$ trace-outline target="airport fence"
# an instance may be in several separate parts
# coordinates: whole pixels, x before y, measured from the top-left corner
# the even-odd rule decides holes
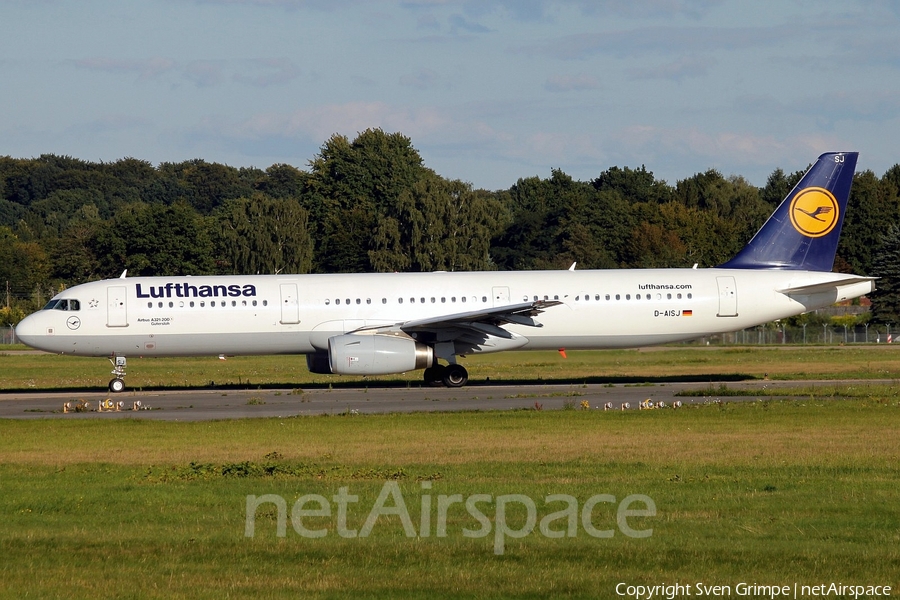
[[[847,326],[823,325],[791,326],[773,323],[734,332],[709,336],[686,343],[697,345],[776,345],[781,344],[804,345],[836,345],[893,343],[895,335],[900,334],[900,328],[887,325],[869,325]]]
[[[18,343],[15,333],[15,328],[13,326],[0,328],[0,344],[13,344]]]

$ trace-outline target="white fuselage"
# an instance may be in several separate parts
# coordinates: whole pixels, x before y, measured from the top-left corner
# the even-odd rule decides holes
[[[535,318],[543,327],[508,324],[503,327],[514,334],[513,342],[480,348],[481,353],[509,349],[575,349],[641,347],[736,330],[801,313],[871,292],[874,283],[835,273],[787,270],[715,269],[677,269],[305,275],[124,278],[86,283],[57,294],[56,299],[69,299],[68,308],[37,311],[19,323],[17,334],[28,345],[52,352],[91,356],[166,356],[260,354],[308,354],[328,349],[328,338],[372,326],[384,326],[536,300],[560,300],[562,305],[548,307]],[[782,291],[819,285],[812,293]],[[829,292],[819,284],[835,283]]]

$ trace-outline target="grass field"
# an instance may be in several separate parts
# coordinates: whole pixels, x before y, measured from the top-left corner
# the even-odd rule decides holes
[[[193,598],[404,597],[530,598],[551,597],[616,598],[616,585],[703,584],[730,586],[733,597],[740,582],[774,585],[854,584],[900,586],[900,385],[883,384],[859,398],[835,399],[834,387],[799,401],[767,401],[700,405],[678,410],[615,412],[569,410],[326,416],[203,422],[48,420],[0,422],[0,598],[45,597]],[[591,353],[591,372],[554,372],[554,366],[582,360],[577,353],[564,363],[555,355],[509,354],[496,363],[470,361],[470,369],[498,379],[522,372],[559,379],[586,377],[659,378],[691,373],[791,377],[810,372],[842,378],[896,378],[890,350],[792,349]],[[206,372],[199,365],[240,365],[241,379],[255,363],[260,384],[291,382],[288,358],[275,358],[268,368],[264,359],[195,362],[193,378],[234,377]],[[395,488],[407,509],[414,536],[408,536],[393,494],[366,537],[341,537],[340,527],[361,532],[380,492]],[[653,534],[639,539],[623,534],[616,508],[629,495],[643,495],[655,503],[655,515],[627,516],[626,526]],[[277,505],[264,502],[255,512],[255,535],[246,537],[248,495],[285,498],[287,532],[279,538]],[[300,496],[319,494],[331,507],[331,516],[291,516]],[[477,505],[488,524],[481,523],[463,502],[480,494],[490,498]],[[551,494],[571,496],[578,505],[570,514],[557,515],[568,503],[544,500]],[[438,535],[440,499],[460,499],[445,509],[446,535]],[[2,367],[19,356],[0,358],[0,381],[10,388],[7,377],[27,377]],[[357,498],[340,517],[336,499],[342,490]],[[48,388],[67,385],[37,371],[32,375]],[[322,538],[303,537],[295,524],[326,531]],[[132,384],[143,369],[166,361],[134,361]],[[583,506],[599,494],[612,495],[596,503],[584,523]],[[502,536],[503,553],[497,553],[497,528],[505,522],[512,533]],[[525,498],[533,502],[536,514],[530,533]],[[539,528],[546,518],[550,529],[566,535],[552,538]],[[500,497],[517,496],[499,516]],[[612,538],[592,537],[595,530],[612,531]],[[81,371],[97,367],[75,361]],[[320,508],[314,501],[297,509]]]
[[[464,361],[473,383],[488,380],[492,382],[608,382],[617,383],[689,380],[725,381],[750,378],[795,379],[813,378],[856,379],[900,379],[900,345],[817,346],[703,347],[687,346],[655,348],[644,350],[569,351],[565,359],[555,352],[511,352],[470,357]],[[309,374],[303,356],[270,356],[266,357],[232,357],[222,361],[214,357],[190,358],[130,358],[126,385],[135,389],[218,386],[239,387],[284,387],[338,385],[360,385],[361,378]],[[110,377],[107,359],[0,351],[0,391],[36,389],[105,389]],[[420,384],[421,371],[408,374],[365,378],[369,384]]]

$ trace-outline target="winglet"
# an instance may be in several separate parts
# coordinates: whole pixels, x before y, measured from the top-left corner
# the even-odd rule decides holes
[[[828,272],[832,269],[858,157],[858,152],[834,152],[822,154],[743,250],[719,268],[804,270]]]

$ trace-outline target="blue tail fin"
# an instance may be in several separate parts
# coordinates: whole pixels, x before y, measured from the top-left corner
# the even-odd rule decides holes
[[[748,244],[731,260],[721,265],[720,268],[772,269],[831,271],[834,261],[858,156],[857,152],[823,153]]]

